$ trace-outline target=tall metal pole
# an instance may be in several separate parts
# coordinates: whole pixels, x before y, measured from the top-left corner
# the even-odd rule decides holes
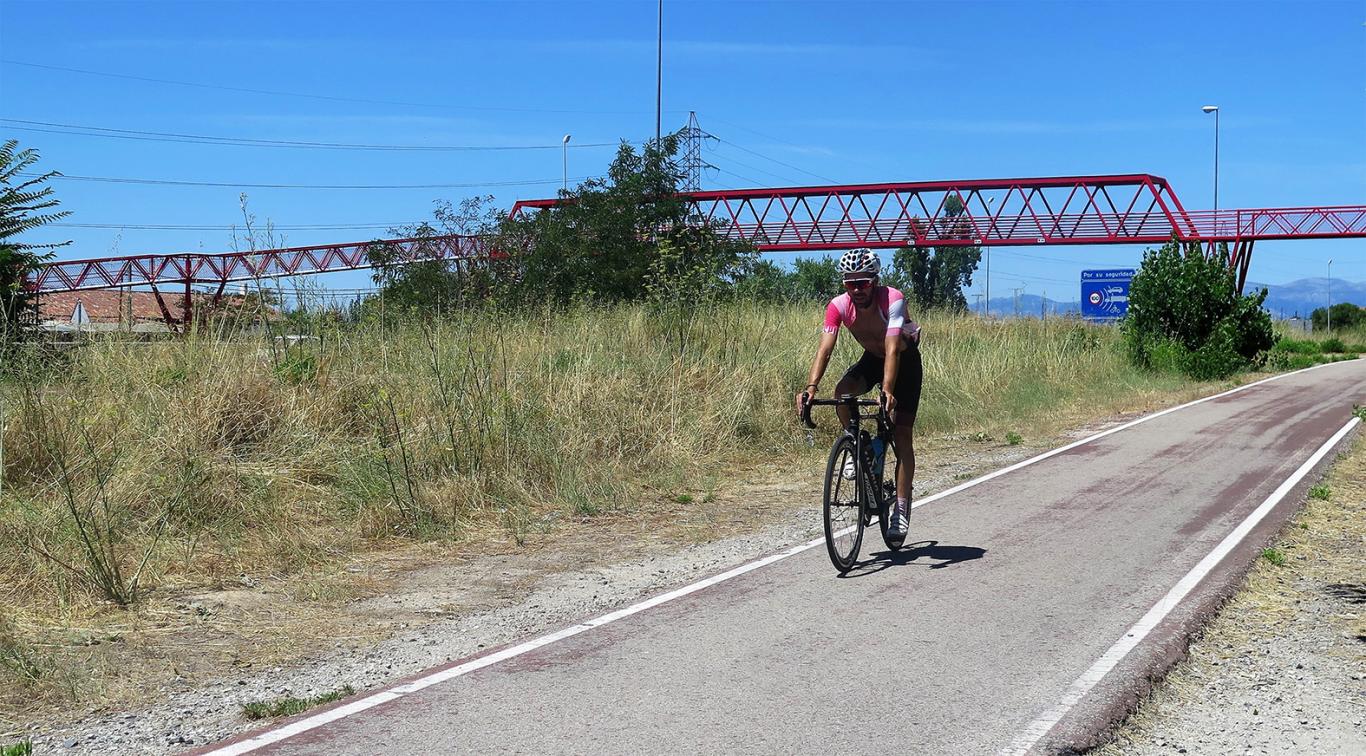
[[[1203,105],[1201,109],[1205,114],[1214,113],[1216,122],[1215,135],[1214,176],[1214,209],[1217,213],[1218,207],[1218,188],[1219,184],[1218,177],[1219,151],[1219,127],[1220,107],[1216,105]]]
[[[658,5],[657,67],[656,127],[656,140],[657,146],[661,136],[662,92],[662,14],[663,0],[659,0]]]
[[[1327,329],[1331,337],[1331,308],[1332,304],[1331,289],[1331,267],[1332,261],[1331,257],[1328,261],[1327,269],[1328,273],[1328,297],[1327,318]]]
[[[986,314],[989,319],[990,315],[990,304],[991,300],[990,293],[990,284],[991,280],[990,265],[990,245],[986,245],[986,252]],[[988,233],[994,230],[994,220],[995,216],[992,210],[992,206],[996,197],[991,197],[987,199],[988,211],[992,218],[992,222],[988,229]]]
[[[991,280],[990,263],[990,246],[986,246],[986,251],[986,308],[987,316],[990,317],[990,304],[991,300],[990,295],[990,284]]]
[[[562,145],[563,179],[563,190],[567,195],[567,146],[571,138],[570,133],[563,136]]]

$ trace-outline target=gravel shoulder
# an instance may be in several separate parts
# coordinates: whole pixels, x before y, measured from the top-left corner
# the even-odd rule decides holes
[[[1179,754],[1366,754],[1366,441],[1360,435],[1350,451],[1342,455],[1275,542],[1251,568],[1243,588],[1229,600],[1189,649],[1189,657],[1175,667],[1105,745],[1092,752],[1101,756]]]

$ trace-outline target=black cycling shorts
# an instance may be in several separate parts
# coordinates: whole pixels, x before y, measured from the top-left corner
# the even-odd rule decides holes
[[[920,398],[923,376],[921,356],[917,346],[911,345],[901,352],[896,383],[891,392],[896,399],[895,424],[909,426],[914,424]],[[884,367],[884,358],[865,351],[861,358],[845,372],[842,381],[857,379],[865,391],[882,382]]]

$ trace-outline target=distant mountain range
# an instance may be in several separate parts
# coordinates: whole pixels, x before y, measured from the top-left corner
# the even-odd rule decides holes
[[[1268,289],[1268,296],[1263,306],[1275,317],[1281,319],[1298,315],[1307,318],[1313,310],[1328,305],[1329,279],[1320,277],[1301,279],[1286,284],[1274,285],[1261,284],[1249,281],[1244,288],[1245,293],[1253,293],[1264,287]],[[1366,283],[1349,281],[1336,278],[1331,280],[1332,303],[1349,302],[1366,307]]]
[[[1284,284],[1275,285],[1247,282],[1244,292],[1253,293],[1263,288],[1268,289],[1268,296],[1263,306],[1278,320],[1298,315],[1307,318],[1314,309],[1325,306],[1329,292],[1329,279],[1320,277],[1302,279]],[[1039,317],[1045,306],[1044,300],[1040,295],[1022,294],[1017,301],[1012,296],[992,298],[989,311],[992,316],[1003,317],[1019,316]],[[1331,282],[1332,303],[1349,302],[1366,307],[1366,283],[1333,278]],[[1049,298],[1046,304],[1048,316],[1080,312],[1080,301],[1060,301]],[[971,306],[974,312],[980,311],[980,306],[974,301]]]
[[[1009,317],[1017,315],[1038,318],[1043,314],[1045,305],[1048,317],[1080,313],[1080,301],[1063,302],[1049,298],[1046,302],[1040,295],[1022,294],[1017,300],[1013,297],[993,298],[990,303],[990,314],[997,317]],[[975,301],[971,306],[974,312],[981,311]]]

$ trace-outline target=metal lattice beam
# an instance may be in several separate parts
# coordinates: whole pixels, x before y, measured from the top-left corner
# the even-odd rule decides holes
[[[1023,246],[1073,244],[1154,244],[1175,238],[1190,242],[1231,242],[1299,238],[1341,238],[1366,236],[1366,206],[1353,206],[1187,211],[1164,178],[1145,174],[1099,176],[897,183],[687,192],[695,212],[732,236],[752,241],[761,251],[823,251],[855,247],[890,248],[905,246]],[[512,212],[553,207],[559,200],[520,201]]]
[[[717,224],[724,233],[753,242],[760,251],[828,251],[855,247],[892,248],[904,246],[1020,246],[1095,244],[1161,244],[1171,239],[1208,244],[1230,242],[1232,261],[1244,278],[1255,240],[1366,237],[1366,205],[1186,211],[1165,179],[1147,174],[1100,176],[892,183],[685,192],[695,215]],[[371,268],[369,252],[377,246],[397,261],[474,259],[496,254],[487,238],[454,235],[417,239],[400,239],[215,254],[139,255],[49,263],[29,283],[38,293],[172,284],[185,292],[194,284],[223,285],[230,282]],[[518,201],[511,214],[554,207],[560,199]]]
[[[429,238],[388,240],[216,254],[183,253],[168,255],[140,255],[56,262],[44,265],[32,281],[32,287],[39,292],[75,291],[161,284],[221,284],[299,275],[371,268],[371,251],[383,251],[386,257],[401,262],[481,258],[491,254],[490,244],[483,238],[471,236],[439,236]]]

